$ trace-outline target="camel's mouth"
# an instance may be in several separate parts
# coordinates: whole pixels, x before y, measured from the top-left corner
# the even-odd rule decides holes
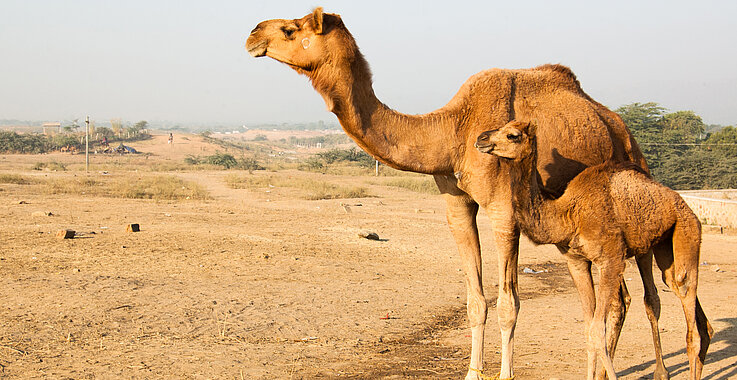
[[[254,44],[252,41],[247,41],[246,45],[246,49],[251,56],[256,57],[261,57],[266,55],[268,42],[266,41],[262,41]]]
[[[483,153],[490,153],[494,150],[495,146],[494,144],[486,142],[479,142],[477,141],[474,145],[474,147],[478,150]]]

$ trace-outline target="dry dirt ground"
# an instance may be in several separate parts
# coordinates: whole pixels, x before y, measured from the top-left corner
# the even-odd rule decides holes
[[[465,314],[465,290],[458,256],[445,220],[442,197],[371,184],[370,178],[326,175],[293,171],[270,175],[300,176],[366,186],[376,198],[308,201],[296,198],[292,190],[279,188],[231,189],[224,182],[225,171],[194,171],[171,173],[202,185],[211,193],[212,200],[155,201],[38,193],[29,185],[0,183],[0,378],[17,379],[47,378],[62,379],[110,378],[159,379],[461,378],[465,374],[470,346]],[[576,379],[585,377],[584,329],[579,302],[562,259],[554,248],[521,241],[520,272],[521,310],[516,335],[515,369],[518,379]],[[737,236],[703,235],[699,296],[716,332],[704,367],[704,379],[737,379]],[[615,368],[623,379],[651,378],[654,360],[649,327],[642,304],[642,288],[636,268],[629,264],[626,277],[633,300],[615,357]],[[658,281],[663,307],[661,325],[666,364],[675,380],[688,378],[684,320],[679,301]],[[479,216],[484,256],[484,275],[490,310],[485,363],[491,373],[499,368],[499,338],[494,303],[497,290],[496,261],[488,218]],[[84,171],[50,172],[30,171],[31,163],[53,159],[81,161],[83,156],[46,155],[42,156],[0,156],[0,173],[18,173],[28,176],[85,176]],[[57,239],[54,232],[65,227],[81,233],[73,240]],[[378,233],[380,241],[361,239],[357,234],[365,229]],[[126,233],[125,225],[139,222],[142,232]],[[163,138],[148,143],[144,151],[166,144]],[[178,159],[159,153],[147,160]],[[34,211],[51,211],[54,216],[33,216]],[[89,177],[103,176],[99,171],[91,171]],[[529,275],[522,268],[543,272]],[[93,157],[94,165],[106,159]],[[202,153],[212,148],[195,147]]]

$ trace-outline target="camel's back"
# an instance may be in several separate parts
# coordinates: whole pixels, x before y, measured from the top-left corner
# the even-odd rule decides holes
[[[545,65],[533,69],[515,70],[492,69],[476,74],[467,81],[449,106],[454,103],[474,105],[465,109],[471,135],[475,139],[481,131],[499,128],[511,120],[537,121],[538,151],[538,168],[547,191],[561,193],[569,181],[587,167],[603,163],[610,159],[619,162],[630,161],[647,170],[647,166],[640,150],[620,117],[589,97],[582,89],[574,74],[567,67],[559,65]]]

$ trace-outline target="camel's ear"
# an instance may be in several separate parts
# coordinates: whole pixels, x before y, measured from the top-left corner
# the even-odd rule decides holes
[[[527,132],[528,136],[536,136],[536,133],[538,125],[538,119],[534,118],[536,119],[532,119],[528,124]]]
[[[319,7],[315,8],[312,15],[313,27],[314,30],[316,34],[322,34],[323,32],[323,9],[322,7]]]

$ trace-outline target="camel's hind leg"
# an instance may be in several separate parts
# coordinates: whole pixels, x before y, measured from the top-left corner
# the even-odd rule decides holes
[[[666,380],[670,378],[663,362],[661,342],[659,332],[658,322],[660,315],[661,308],[660,301],[654,281],[652,272],[653,258],[652,252],[648,251],[647,253],[636,256],[637,264],[644,287],[644,301],[646,313],[651,325],[652,336],[655,352],[655,362],[656,366],[653,377],[654,380]]]
[[[672,244],[663,244],[654,248],[654,252],[657,264],[663,273],[663,280],[678,297],[681,301],[686,319],[687,329],[687,351],[689,359],[690,373],[690,380],[700,379],[706,353],[712,337],[713,331],[702,309],[697,296],[699,248],[700,244],[700,228],[685,229],[677,224],[673,232]],[[693,233],[688,234],[694,229],[698,234]]]

